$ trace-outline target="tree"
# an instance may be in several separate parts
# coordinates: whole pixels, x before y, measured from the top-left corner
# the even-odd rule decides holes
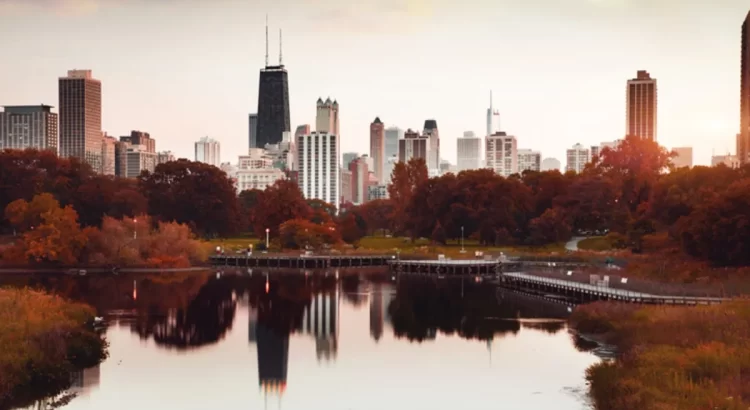
[[[73,200],[73,205],[81,216],[81,224],[85,226],[100,226],[104,216],[108,216],[118,219],[146,213],[148,206],[148,201],[138,189],[137,181],[123,178],[117,178],[109,176],[97,175],[86,180],[78,187]]]
[[[148,213],[159,221],[184,223],[194,227],[195,231],[204,236],[227,236],[238,231],[240,222],[239,205],[234,185],[224,172],[211,165],[182,159],[158,165],[153,173],[145,172],[138,177],[139,187],[148,199]]]
[[[312,211],[311,222],[318,224],[323,224],[332,222],[334,217],[336,216],[337,211],[335,206],[319,199],[311,199],[306,201]]]
[[[354,209],[343,213],[338,219],[338,229],[344,242],[355,245],[366,235],[367,225],[364,218],[359,213],[359,209]]]
[[[549,208],[541,216],[531,220],[529,228],[530,234],[527,242],[531,245],[541,246],[545,244],[561,242],[570,239],[571,235],[571,229],[563,210],[559,208]]]
[[[250,190],[243,190],[239,195],[239,202],[241,217],[243,222],[243,226],[246,231],[250,231],[255,233],[260,236],[261,232],[255,232],[256,216],[257,209],[260,204],[261,198],[264,192],[255,188]]]
[[[319,249],[340,243],[341,239],[340,234],[336,226],[332,224],[319,225],[303,219],[294,219],[284,222],[279,228],[281,244],[283,248],[292,249]]]
[[[280,232],[280,226],[284,223],[291,220],[300,219],[309,220],[313,214],[312,210],[306,201],[296,182],[288,180],[279,180],[271,186],[267,187],[259,197],[258,205],[255,211],[255,232],[265,232],[265,229],[270,229],[269,233],[271,237],[278,237]]]
[[[433,242],[438,244],[445,245],[447,241],[446,235],[445,231],[439,221],[435,224],[435,226],[432,232],[431,238]]]
[[[411,202],[414,192],[418,186],[428,180],[428,174],[426,164],[423,158],[413,158],[406,163],[400,162],[396,164],[392,172],[391,181],[388,187],[389,196],[393,202],[394,206],[392,219],[394,223],[394,228],[396,232],[403,233],[406,229],[408,221],[407,208]]]

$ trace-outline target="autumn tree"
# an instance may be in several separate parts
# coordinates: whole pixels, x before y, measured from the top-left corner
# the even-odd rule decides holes
[[[243,190],[239,195],[239,203],[241,218],[244,230],[253,232],[259,235],[262,233],[254,231],[256,222],[256,213],[260,203],[263,191],[256,189],[251,189],[249,190]]]
[[[337,211],[335,206],[319,199],[310,199],[306,201],[312,211],[312,215],[310,219],[313,223],[320,224],[330,223],[336,215]]]
[[[259,197],[258,205],[255,211],[255,232],[265,232],[265,229],[270,229],[270,237],[279,237],[279,229],[282,224],[290,220],[299,219],[310,220],[313,214],[312,210],[306,201],[296,182],[288,180],[279,180],[272,185],[266,188]]]
[[[394,228],[396,232],[403,233],[406,229],[408,221],[407,208],[411,202],[414,192],[418,186],[428,180],[428,173],[426,164],[423,158],[413,158],[406,163],[400,162],[395,165],[391,177],[391,182],[388,187],[389,198],[393,201],[394,206],[392,219],[394,223]]]
[[[343,241],[350,244],[356,244],[367,234],[367,223],[360,213],[360,209],[356,208],[348,211],[344,212],[338,217],[337,226]]]
[[[148,213],[159,221],[184,223],[194,227],[195,231],[204,236],[225,236],[238,232],[240,219],[238,200],[234,185],[225,172],[211,165],[182,159],[158,165],[153,173],[145,172],[138,177],[139,187],[148,199]]]
[[[561,208],[549,208],[541,216],[531,220],[529,226],[529,235],[527,243],[531,245],[541,245],[565,241],[571,238],[571,228],[564,212]]]
[[[446,244],[447,240],[446,234],[444,229],[442,226],[439,221],[435,224],[435,226],[432,232],[431,238],[434,243],[444,245]]]
[[[322,225],[303,219],[293,219],[283,223],[279,228],[279,237],[283,248],[290,249],[320,249],[324,247],[338,244],[341,240],[340,234],[335,224],[328,223]]]
[[[99,175],[89,178],[78,187],[72,204],[81,216],[81,224],[85,226],[100,226],[103,218],[107,216],[119,219],[126,217],[133,217],[147,212],[148,202],[146,198],[139,190],[136,180]]]

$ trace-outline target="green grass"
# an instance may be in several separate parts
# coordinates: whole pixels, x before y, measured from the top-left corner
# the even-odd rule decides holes
[[[359,251],[365,253],[369,251],[380,252],[386,251],[391,253],[397,249],[403,254],[416,253],[434,255],[442,254],[447,257],[456,258],[473,258],[476,251],[481,251],[487,253],[495,253],[503,252],[509,254],[534,254],[561,253],[565,253],[565,243],[560,243],[552,244],[540,247],[520,246],[513,246],[491,247],[479,245],[478,241],[472,240],[466,240],[463,245],[467,253],[461,253],[462,247],[460,241],[449,241],[447,245],[435,245],[426,239],[420,239],[413,242],[407,238],[397,237],[392,238],[382,237],[364,237],[359,244]]]
[[[233,252],[238,250],[247,249],[248,245],[251,244],[255,247],[260,243],[265,241],[257,238],[245,237],[233,237],[231,238],[218,238],[210,240],[205,242],[212,252],[215,251],[216,247],[220,246],[224,248],[226,252]]]
[[[592,237],[579,241],[578,246],[579,250],[590,251],[606,251],[615,250],[611,241],[608,237]]]

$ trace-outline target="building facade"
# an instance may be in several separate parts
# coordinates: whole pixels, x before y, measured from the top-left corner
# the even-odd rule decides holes
[[[404,134],[404,138],[399,141],[399,162],[403,162],[405,163],[414,158],[420,158],[424,160],[427,165],[429,150],[429,137],[425,135],[421,135],[417,132],[409,129]]]
[[[102,91],[101,82],[93,77],[91,70],[69,70],[67,76],[59,78],[59,130],[58,151],[60,156],[66,158],[77,158],[90,164],[95,171],[101,172],[102,114]]]
[[[356,205],[361,205],[368,201],[369,193],[368,189],[369,183],[369,176],[370,174],[368,162],[366,157],[362,156],[350,162],[348,167],[351,173],[352,177],[351,190],[352,188],[352,203]]]
[[[376,185],[370,185],[368,188],[368,200],[371,201],[385,199],[389,198],[387,187],[387,185],[381,184]]]
[[[429,143],[428,147],[427,164],[428,170],[439,170],[440,162],[440,141],[439,132],[436,120],[432,119],[429,119],[425,121],[423,132],[424,137],[428,138]]]
[[[0,150],[7,149],[25,149],[32,148],[42,150],[58,151],[58,115],[51,112],[52,106],[43,105],[37,106],[4,106],[4,112],[0,112]]]
[[[174,154],[170,151],[163,151],[157,153],[157,165],[169,162],[175,161],[176,159]]]
[[[258,148],[257,139],[257,133],[258,113],[253,113],[248,115],[248,143],[249,141],[248,148]]]
[[[352,198],[353,188],[352,190],[353,179],[352,172],[347,168],[340,170],[341,195],[340,202],[342,204],[353,203],[353,196]]]
[[[693,151],[692,147],[676,147],[671,150],[677,155],[672,159],[672,163],[675,168],[681,168],[686,167],[691,168],[693,165]]]
[[[133,145],[143,145],[147,152],[156,153],[155,140],[151,138],[149,133],[135,130],[132,130],[129,136],[124,136],[120,137],[120,141],[128,142]]]
[[[470,131],[463,132],[463,137],[457,139],[457,167],[458,171],[479,169],[481,166],[481,138],[475,136],[474,132]]]
[[[535,151],[528,149],[521,149],[517,151],[518,153],[518,172],[522,173],[527,170],[537,172],[541,171],[541,154],[539,151]]]
[[[627,135],[630,135],[652,140],[657,140],[657,100],[658,100],[656,79],[653,79],[647,71],[642,70],[637,72],[637,77],[627,82]]]
[[[386,160],[385,153],[385,130],[384,125],[380,119],[377,116],[374,121],[370,125],[370,156],[373,160],[374,165],[372,169],[378,181],[382,181],[386,178],[384,173]]]
[[[328,97],[325,102],[320,98],[319,98],[316,105],[316,132],[321,133],[327,133],[338,136],[340,135],[339,130],[339,106],[337,101],[332,101]]]
[[[356,159],[360,157],[359,153],[353,152],[347,152],[343,154],[342,159],[342,167],[348,169],[349,164]]]
[[[740,132],[737,137],[736,152],[739,159],[742,164],[750,163],[750,11],[748,14],[742,26],[741,53],[741,68],[740,91],[741,95],[740,102],[740,109],[741,113],[740,120]]]
[[[517,141],[514,136],[508,135],[504,132],[497,132],[486,137],[485,158],[485,167],[491,169],[503,177],[507,177],[518,172],[518,156]]]
[[[195,143],[195,161],[204,163],[218,167],[221,163],[220,156],[220,144],[219,142],[208,137],[204,137]]]
[[[385,180],[379,182],[386,184],[390,183],[393,168],[399,159],[399,142],[404,136],[404,131],[397,127],[390,127],[385,130],[385,137],[384,170],[383,172]]]
[[[741,166],[739,158],[735,155],[726,154],[728,155],[724,155],[712,156],[711,162],[711,166],[724,165],[731,168],[738,168]]]
[[[546,158],[542,161],[541,166],[541,171],[560,171],[561,169],[561,165],[560,161],[555,158]]]
[[[109,136],[104,133],[102,141],[102,169],[101,173],[104,175],[108,175],[112,176],[116,175],[116,151],[117,139],[113,137]]]
[[[139,176],[142,171],[146,171],[153,172],[156,165],[156,154],[153,152],[149,152],[147,147],[143,145],[134,145],[130,144],[125,151],[125,156],[124,169],[121,169],[122,174],[120,176],[128,178],[135,178]]]
[[[340,142],[338,136],[327,133],[312,132],[311,134],[299,137],[296,145],[298,164],[298,183],[306,199],[317,199],[335,205],[338,210],[341,197],[340,186],[340,176],[341,177],[339,160],[340,150]]]
[[[586,164],[591,161],[590,153],[589,149],[585,148],[582,144],[575,144],[572,148],[567,150],[567,159],[566,172],[572,171],[577,173],[581,173],[584,169]]]
[[[269,66],[267,63],[265,68],[260,71],[257,117],[256,138],[254,148],[263,148],[267,144],[278,144],[283,139],[283,133],[291,131],[290,119],[288,73],[281,63],[277,66]]]

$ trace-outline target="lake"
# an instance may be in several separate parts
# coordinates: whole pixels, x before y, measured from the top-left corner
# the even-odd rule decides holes
[[[75,373],[70,391],[37,403],[67,410],[120,409],[210,409],[214,408],[379,410],[384,409],[543,409],[572,410],[589,409],[584,373],[586,368],[601,359],[591,352],[591,346],[569,334],[564,319],[571,313],[567,305],[524,295],[468,280],[406,277],[392,278],[386,274],[321,272],[271,273],[256,271],[75,277],[67,276],[18,276],[1,278],[0,284],[41,288],[92,304],[109,323],[104,333],[110,344],[108,359],[95,368]]]

